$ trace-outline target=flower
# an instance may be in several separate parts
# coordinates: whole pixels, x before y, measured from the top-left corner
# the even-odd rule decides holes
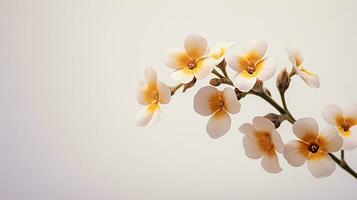
[[[356,148],[357,146],[357,104],[347,106],[341,109],[339,106],[335,105],[329,105],[323,108],[322,113],[322,115],[324,119],[327,123],[332,125],[335,126],[340,135],[342,136],[343,140],[343,144],[342,149],[347,150],[352,150]]]
[[[164,60],[165,65],[176,70],[176,71],[172,73],[171,77],[175,80],[179,81],[182,83],[188,83],[192,81],[195,77],[199,80],[205,78],[211,73],[215,66],[215,61],[211,58],[205,55],[207,51],[207,40],[201,36],[195,35],[189,35],[185,40],[184,46],[186,50],[176,49],[170,49],[167,53]]]
[[[163,83],[157,80],[157,76],[155,70],[151,68],[146,68],[145,73],[146,83],[142,81],[139,84],[137,90],[137,99],[140,104],[147,106],[142,109],[138,112],[136,119],[136,124],[139,126],[144,126],[148,124],[153,125],[157,123],[160,116],[160,108],[159,104],[166,104],[170,102],[171,94],[169,87]]]
[[[235,43],[220,42],[215,45],[211,47],[208,55],[216,61],[216,65],[220,64],[224,59],[225,58],[225,54]]]
[[[252,89],[257,80],[266,81],[274,75],[275,71],[275,61],[272,59],[263,58],[267,48],[267,43],[263,40],[258,39],[247,42],[243,48],[243,54],[233,51],[227,51],[225,58],[227,63],[231,68],[237,72],[233,80],[234,85],[242,92],[247,92]]]
[[[230,117],[228,113],[235,114],[240,111],[240,104],[233,89],[229,88],[226,88],[222,91],[220,91],[214,87],[210,86],[207,86],[200,89],[197,93],[194,98],[194,108],[197,113],[203,116],[207,116],[212,115],[206,127],[208,134],[213,138],[217,138],[222,136],[228,131],[230,127],[231,121]]]
[[[298,50],[291,48],[292,49],[287,49],[287,52],[289,56],[289,59],[293,65],[294,72],[303,79],[305,83],[311,87],[318,88],[320,84],[318,75],[315,74],[309,71],[301,65],[303,61],[303,57],[301,55]]]
[[[283,154],[288,163],[296,167],[303,165],[307,159],[307,165],[309,170],[314,177],[318,178],[330,176],[335,170],[336,164],[333,160],[327,153],[334,152],[340,150],[343,142],[341,137],[338,134],[335,128],[331,126],[325,127],[319,134],[319,128],[317,123],[314,119],[310,118],[303,118],[296,121],[293,125],[293,133],[301,140],[293,140],[286,144]]]
[[[281,138],[279,134],[275,129],[274,124],[269,120],[263,117],[255,117],[253,120],[253,124],[246,123],[242,125],[239,129],[244,134],[243,143],[243,147],[244,145],[246,155],[250,158],[254,159],[258,159],[262,157],[261,164],[263,168],[268,172],[273,173],[278,173],[282,170],[279,164],[276,152],[283,153],[284,145]]]

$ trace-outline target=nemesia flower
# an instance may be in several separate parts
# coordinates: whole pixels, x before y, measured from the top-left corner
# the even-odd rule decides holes
[[[225,58],[225,54],[229,48],[230,48],[236,43],[232,43],[222,42],[221,43],[217,43],[217,44],[211,47],[208,55],[216,61],[216,65],[220,64],[224,59]]]
[[[186,50],[176,49],[170,49],[167,53],[164,60],[165,65],[176,70],[176,71],[172,73],[171,77],[176,80],[182,83],[188,83],[192,81],[194,77],[199,80],[205,78],[211,73],[215,66],[215,62],[211,57],[206,56],[207,48],[207,40],[201,36],[195,35],[189,35],[185,40],[184,46]]]
[[[155,70],[151,68],[147,68],[145,71],[146,82],[139,82],[137,90],[137,101],[141,104],[146,106],[138,112],[136,119],[136,124],[139,126],[144,126],[148,124],[153,125],[157,123],[160,116],[160,108],[159,104],[165,104],[169,103],[171,97],[171,93],[169,87],[163,83],[157,80],[157,76]]]
[[[305,83],[311,87],[318,88],[320,83],[319,82],[319,76],[309,71],[301,65],[303,61],[303,57],[301,55],[298,50],[294,49],[290,48],[292,49],[287,49],[287,52],[289,56],[289,59],[293,65],[293,68],[297,75],[301,77],[304,81]]]
[[[248,42],[244,45],[243,50],[243,54],[233,51],[228,51],[226,54],[225,59],[229,67],[230,67],[237,72],[233,80],[234,85],[241,91],[246,92],[252,89],[258,79],[262,81],[266,81],[274,75],[275,71],[275,61],[270,58],[263,58],[267,48],[267,43],[263,40],[257,39]]]
[[[326,126],[319,134],[319,128],[317,123],[314,119],[310,118],[303,118],[296,121],[293,126],[293,133],[301,140],[293,140],[286,144],[283,154],[290,165],[297,167],[303,165],[307,161],[307,165],[309,170],[314,177],[318,178],[330,176],[335,170],[336,164],[333,160],[328,154],[340,150],[343,142],[342,138],[339,136],[335,128],[331,126]]]
[[[355,105],[346,106],[341,109],[340,107],[336,105],[329,105],[323,108],[322,113],[322,115],[325,121],[330,124],[336,127],[337,130],[342,137],[343,139],[343,144],[342,149],[347,150],[352,150],[356,148],[357,146],[357,104],[353,104]]]
[[[213,138],[217,138],[225,134],[229,130],[231,123],[231,119],[228,113],[233,114],[237,114],[240,110],[240,104],[233,89],[229,88],[226,88],[222,91],[220,91],[214,87],[210,86],[207,86],[200,89],[197,93],[194,98],[194,108],[197,113],[201,115],[206,116],[212,115],[207,124],[206,129],[209,135]]]
[[[278,173],[282,170],[280,166],[278,161],[277,152],[282,153],[284,148],[284,145],[281,138],[279,134],[275,129],[274,124],[269,120],[263,117],[255,117],[253,120],[253,124],[246,123],[242,125],[239,129],[244,134],[243,143],[243,147],[244,145],[246,155],[250,158],[254,159],[258,159],[262,157],[261,164],[263,168],[268,172],[273,173]]]

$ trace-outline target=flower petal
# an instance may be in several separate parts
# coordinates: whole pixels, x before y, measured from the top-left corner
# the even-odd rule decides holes
[[[158,122],[161,115],[161,109],[159,108],[155,110],[153,114],[151,119],[148,124],[149,126],[153,126],[157,125]]]
[[[336,163],[333,160],[327,153],[319,152],[318,153],[312,154],[311,155],[307,163],[308,168],[309,170],[315,178],[320,178],[329,176],[334,172],[336,167]]]
[[[350,104],[352,105],[343,106],[342,108],[344,117],[347,118],[352,118],[357,121],[357,104]]]
[[[279,164],[277,156],[275,151],[267,153],[262,157],[261,164],[264,170],[265,169],[267,172],[272,173],[278,173],[282,171],[282,170]]]
[[[217,110],[213,110],[211,104],[211,99],[213,96],[217,96],[218,99],[219,92],[215,87],[209,86],[205,86],[198,91],[194,98],[194,109],[197,113],[201,115],[206,116],[210,115],[216,111]]]
[[[227,87],[222,91],[222,95],[225,103],[224,107],[226,111],[232,114],[235,114],[239,112],[240,110],[240,104],[237,98],[236,94],[233,90],[232,88]]]
[[[155,111],[159,110],[159,108],[158,104],[154,103],[153,104],[149,104],[149,105],[141,109],[138,113],[136,117],[136,122],[137,126],[146,126],[151,120],[152,119],[155,112]],[[158,120],[156,119],[155,119],[156,121]]]
[[[257,74],[257,78],[262,81],[265,81],[269,79],[274,75],[276,68],[275,63],[276,63],[274,59],[270,58],[260,61],[257,65],[257,72],[259,69],[259,73]]]
[[[197,67],[192,70],[193,73],[195,77],[199,80],[204,78],[208,76],[213,70],[215,66],[215,61],[211,58],[202,58],[204,59],[200,59],[197,63]]]
[[[274,130],[271,135],[272,139],[272,141],[277,152],[282,153],[283,153],[284,149],[284,144],[280,135],[276,130]]]
[[[239,72],[238,73],[244,70],[245,70],[248,65],[248,62],[245,57],[241,54],[235,51],[228,51],[225,56],[225,60],[226,60],[228,66],[235,71]]]
[[[216,63],[217,64],[221,63],[225,57],[225,54],[235,43],[220,42],[210,48],[209,56],[214,59],[215,59]]]
[[[245,123],[239,127],[239,131],[244,134],[253,135],[255,131],[254,127],[253,125],[248,123]]]
[[[161,82],[158,82],[157,87],[158,87],[159,97],[159,102],[162,104],[166,104],[170,102],[171,96],[171,92],[169,87],[165,84]]]
[[[303,165],[306,161],[310,154],[310,153],[308,150],[308,145],[305,143],[301,141],[297,140],[294,140],[287,143],[284,148],[283,155],[289,164],[295,167],[297,167]]]
[[[238,73],[240,74],[236,74],[233,81],[236,88],[237,87],[240,91],[245,92],[247,92],[251,90],[254,86],[256,82],[257,78],[255,77],[248,77],[243,74],[245,73]]]
[[[164,64],[169,67],[175,69],[180,69],[186,67],[190,61],[190,59],[187,54],[186,51],[179,49],[171,49],[166,52],[164,60]]]
[[[327,123],[331,125],[337,125],[337,123],[336,119],[340,117],[343,117],[343,112],[341,108],[339,106],[335,105],[327,105],[329,106],[325,106],[322,110],[322,116]]]
[[[206,129],[211,138],[218,138],[224,135],[229,129],[231,124],[231,120],[229,115],[223,110],[222,110],[215,112],[211,117],[207,124]]]
[[[157,80],[157,78],[156,71],[152,68],[148,67],[147,69],[146,67],[145,73],[145,77],[148,84],[156,84]]]
[[[197,59],[201,57],[206,53],[207,47],[207,40],[201,36],[197,35],[189,35],[185,40],[184,47],[185,45],[185,49],[190,58],[195,59]]]
[[[259,39],[255,39],[246,43],[243,48],[243,52],[249,61],[254,63],[262,59],[265,53],[267,48],[267,42],[266,44],[265,40]]]
[[[293,48],[289,48],[288,50],[287,48],[287,52],[289,57],[290,62],[294,65],[292,66],[300,66],[303,60],[303,58],[299,52],[299,51]]]
[[[335,152],[341,149],[343,142],[342,138],[341,137],[338,133],[335,127],[331,126],[326,126],[321,132],[319,135],[318,142],[319,145],[322,151],[327,152]]]
[[[147,86],[145,82],[141,81],[138,83],[137,90],[137,101],[142,105],[147,105],[152,102],[148,102],[146,97],[145,92],[147,90]]]
[[[194,77],[193,73],[192,72],[189,68],[183,68],[181,69],[180,69],[172,73],[171,76],[173,79],[178,81],[182,83],[187,83],[191,82]]]
[[[255,129],[260,132],[272,133],[275,129],[275,125],[269,120],[263,117],[255,117],[253,120],[253,124]]]
[[[343,139],[343,144],[342,149],[347,150],[354,150],[357,146],[357,125],[354,126],[350,128],[350,133],[352,133],[347,136],[344,136]]]
[[[307,85],[314,88],[318,88],[320,84],[318,75],[312,73],[306,69],[302,67],[296,68],[298,67],[294,67],[295,72],[302,78]]]
[[[243,139],[243,146],[245,150],[245,155],[246,153],[247,157],[254,159],[257,159],[262,157],[264,153],[259,146],[259,145],[254,136],[246,134]]]
[[[314,119],[310,118],[302,118],[298,120],[293,124],[293,131],[296,136],[300,139],[308,143],[312,141],[316,141],[319,133],[319,128],[317,123]]]

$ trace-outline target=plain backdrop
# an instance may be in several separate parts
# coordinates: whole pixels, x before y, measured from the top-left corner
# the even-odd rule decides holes
[[[305,165],[297,168],[288,165],[280,154],[279,158],[283,171],[279,174],[269,174],[261,168],[260,161],[247,158],[242,147],[242,134],[237,131],[242,123],[251,121],[253,117],[276,111],[265,102],[251,95],[243,99],[241,112],[233,116],[231,130],[224,136],[215,140],[208,136],[205,129],[208,118],[200,116],[193,111],[193,98],[198,89],[208,83],[209,79],[202,80],[191,90],[183,94],[178,92],[169,104],[162,107],[162,115],[158,126],[141,128],[135,126],[135,115],[141,107],[136,100],[136,90],[137,82],[144,79],[143,72],[149,66],[156,68],[160,80],[170,85],[177,84],[170,77],[171,70],[162,64],[164,52],[173,47],[182,48],[185,37],[192,33],[199,34],[207,38],[210,45],[222,41],[237,41],[239,45],[252,38],[264,38],[268,44],[267,56],[277,58],[278,70],[284,67],[290,67],[285,48],[289,46],[299,49],[304,57],[304,66],[320,76],[321,89],[308,88],[299,77],[294,77],[287,95],[288,105],[296,118],[309,116],[318,120],[321,129],[326,125],[320,114],[322,106],[333,103],[344,105],[357,102],[356,66],[357,50],[356,24],[357,2],[352,0],[304,0],[292,1],[282,0],[260,1],[253,0],[239,1],[197,1],[81,0],[38,1],[34,0],[0,0],[0,200],[50,200],[101,199],[138,200],[225,199],[357,199],[357,181],[338,167],[331,177],[320,179],[313,178]],[[285,143],[294,138],[290,124],[284,123],[279,130]],[[357,150],[346,153],[346,160],[357,171]],[[278,92],[274,89],[276,76],[266,83],[278,101]]]

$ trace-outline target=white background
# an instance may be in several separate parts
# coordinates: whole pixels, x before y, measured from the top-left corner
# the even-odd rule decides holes
[[[143,72],[147,66],[155,67],[161,80],[171,85],[177,84],[169,78],[172,70],[161,64],[165,50],[174,47],[183,47],[184,38],[191,33],[203,35],[211,44],[222,41],[236,41],[240,44],[252,38],[263,38],[269,43],[267,56],[277,58],[279,68],[290,66],[284,47],[291,46],[298,48],[304,56],[304,66],[320,76],[321,85],[320,89],[309,88],[296,76],[287,94],[288,104],[297,118],[309,116],[315,118],[322,127],[326,125],[320,114],[322,106],[332,103],[343,105],[357,102],[356,65],[357,52],[356,1],[309,0],[289,1],[237,1],[144,1],[132,0],[92,1],[78,0],[38,1],[0,0],[0,199],[8,200],[19,199],[43,200],[60,199],[149,199],[324,199],[357,199],[356,180],[338,167],[330,178],[314,179],[305,166],[293,168],[280,156],[283,171],[277,175],[267,173],[261,168],[260,161],[247,158],[242,147],[242,135],[237,131],[240,124],[251,121],[254,116],[265,114],[275,110],[263,101],[252,96],[243,99],[241,112],[233,117],[233,123],[230,132],[220,139],[214,140],[207,135],[205,128],[208,118],[194,113],[192,103],[194,95],[199,88],[208,83],[209,79],[203,80],[187,93],[175,95],[169,105],[162,107],[162,116],[158,126],[141,128],[135,127],[135,114],[141,107],[136,101],[136,86],[138,81],[144,79]],[[293,138],[290,124],[284,123],[279,130],[285,143]],[[351,166],[357,170],[357,150],[345,154]],[[276,99],[275,79],[266,82]]]

